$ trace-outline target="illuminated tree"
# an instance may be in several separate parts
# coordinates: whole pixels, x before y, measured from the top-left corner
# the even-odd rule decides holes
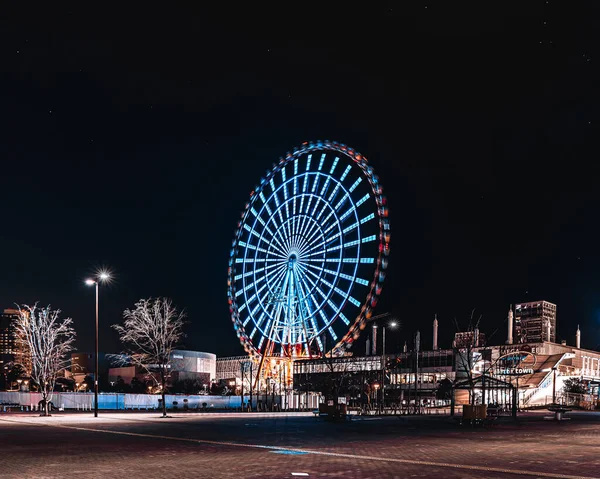
[[[20,306],[18,316],[14,323],[16,342],[20,351],[26,351],[30,354],[28,359],[30,370],[31,379],[42,395],[42,404],[44,409],[41,415],[49,416],[49,407],[58,374],[69,366],[70,359],[67,354],[74,349],[73,344],[76,334],[72,326],[72,318],[60,319],[60,310],[53,310],[48,306],[44,308],[38,308],[37,304],[32,307],[26,305]]]
[[[167,417],[165,397],[167,381],[172,364],[172,353],[184,336],[183,329],[185,313],[177,311],[168,298],[142,299],[136,303],[134,310],[126,309],[123,314],[124,320],[122,325],[113,325],[114,329],[119,333],[120,339],[127,349],[124,353],[125,360],[147,372],[149,377],[160,387],[162,396],[162,407],[163,417]]]

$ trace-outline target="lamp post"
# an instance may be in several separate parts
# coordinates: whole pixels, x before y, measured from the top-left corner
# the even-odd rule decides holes
[[[386,363],[387,365],[386,358],[386,327],[385,324],[382,328],[382,342],[383,340],[382,349],[382,377],[381,381],[382,399],[382,413],[385,414],[385,379]],[[393,321],[389,323],[388,327],[394,329],[397,325],[397,321]]]
[[[553,389],[552,402],[554,406],[556,403],[556,376],[557,368],[555,365],[552,369],[553,373]]]
[[[98,327],[99,305],[99,283],[108,281],[110,277],[109,273],[101,271],[95,279],[90,278],[85,280],[86,285],[91,286],[95,286],[95,359],[94,382],[94,417],[98,417],[98,358],[99,354],[98,341]]]

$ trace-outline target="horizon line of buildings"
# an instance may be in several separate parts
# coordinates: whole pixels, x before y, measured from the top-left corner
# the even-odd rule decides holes
[[[485,335],[475,327],[471,330],[456,333],[451,349],[440,349],[438,342],[439,323],[436,316],[433,321],[433,348],[429,350],[420,350],[415,357],[414,350],[421,349],[415,344],[410,352],[406,342],[402,353],[386,355],[386,360],[391,359],[394,364],[385,367],[390,369],[390,376],[384,379],[390,388],[409,389],[418,384],[417,390],[432,392],[433,387],[442,379],[458,380],[456,350],[468,346],[479,355],[474,364],[485,369],[485,361],[494,361],[502,351],[523,349],[544,358],[544,362],[554,362],[552,367],[565,366],[564,373],[571,375],[576,372],[592,381],[600,380],[600,352],[580,349],[581,333],[578,326],[575,347],[568,346],[564,340],[560,344],[556,344],[557,316],[557,306],[547,301],[533,301],[510,306],[507,318],[506,340],[501,345],[491,346],[487,344]],[[173,380],[191,379],[203,384],[219,383],[249,390],[253,387],[256,372],[244,372],[248,356],[219,357],[211,353],[178,350],[173,353],[178,356],[174,362]],[[382,356],[377,356],[377,342],[376,328],[373,329],[371,338],[367,338],[367,348],[365,357],[354,355],[335,359],[338,363],[355,370],[376,372],[382,370]],[[326,374],[326,359],[297,359],[280,388],[303,387],[305,382],[301,378],[309,374]],[[112,383],[118,380],[130,382],[135,378],[141,380],[147,373],[131,366],[112,366],[105,360],[108,355],[102,354],[98,373]],[[0,367],[14,351],[14,340],[11,336],[10,323],[17,311],[13,310],[6,310],[0,317]],[[72,364],[71,377],[82,383],[84,376],[94,373],[92,354],[79,351],[72,354]],[[417,373],[414,369],[414,358],[418,358],[421,366]],[[532,387],[538,388],[543,380],[530,382]],[[491,351],[488,359],[484,358],[486,349]],[[566,359],[565,354],[574,356]]]

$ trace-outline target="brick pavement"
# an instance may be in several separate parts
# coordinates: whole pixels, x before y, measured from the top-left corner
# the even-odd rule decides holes
[[[212,477],[259,478],[293,477],[292,472],[308,473],[312,477],[376,478],[393,477],[443,477],[447,478],[492,477],[518,477],[529,473],[531,477],[600,477],[600,456],[599,452],[600,416],[591,414],[576,416],[572,421],[563,423],[546,422],[535,416],[527,417],[518,423],[501,424],[487,429],[463,429],[445,418],[376,418],[333,424],[307,417],[250,414],[242,415],[182,414],[169,419],[159,419],[156,414],[102,414],[99,418],[78,414],[65,414],[43,419],[30,414],[0,415],[0,443],[3,456],[0,462],[0,477],[64,477],[83,473],[88,477]]]

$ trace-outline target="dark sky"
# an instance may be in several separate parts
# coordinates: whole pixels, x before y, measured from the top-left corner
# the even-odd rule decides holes
[[[305,140],[328,139],[344,142],[366,155],[381,179],[389,200],[392,235],[389,271],[377,312],[391,311],[404,323],[389,347],[422,328],[424,344],[430,346],[432,314],[438,313],[442,346],[450,344],[453,317],[465,324],[472,309],[483,316],[481,329],[502,343],[509,303],[543,298],[558,304],[558,336],[572,343],[579,322],[583,347],[600,347],[599,166],[600,44],[597,24],[600,8],[597,2],[561,2],[551,0],[458,6],[458,2],[358,2],[360,9],[346,2],[280,3],[274,6],[224,4],[220,9],[125,9],[101,5],[5,11],[0,15],[0,216],[0,307],[11,307],[15,303],[50,303],[74,318],[81,350],[93,348],[94,296],[81,281],[99,265],[113,269],[116,283],[101,290],[101,350],[119,351],[118,339],[108,326],[120,320],[122,310],[143,296],[169,296],[189,313],[186,347],[226,355],[242,353],[231,325],[226,300],[227,258],[236,223],[250,191],[278,157]]]

